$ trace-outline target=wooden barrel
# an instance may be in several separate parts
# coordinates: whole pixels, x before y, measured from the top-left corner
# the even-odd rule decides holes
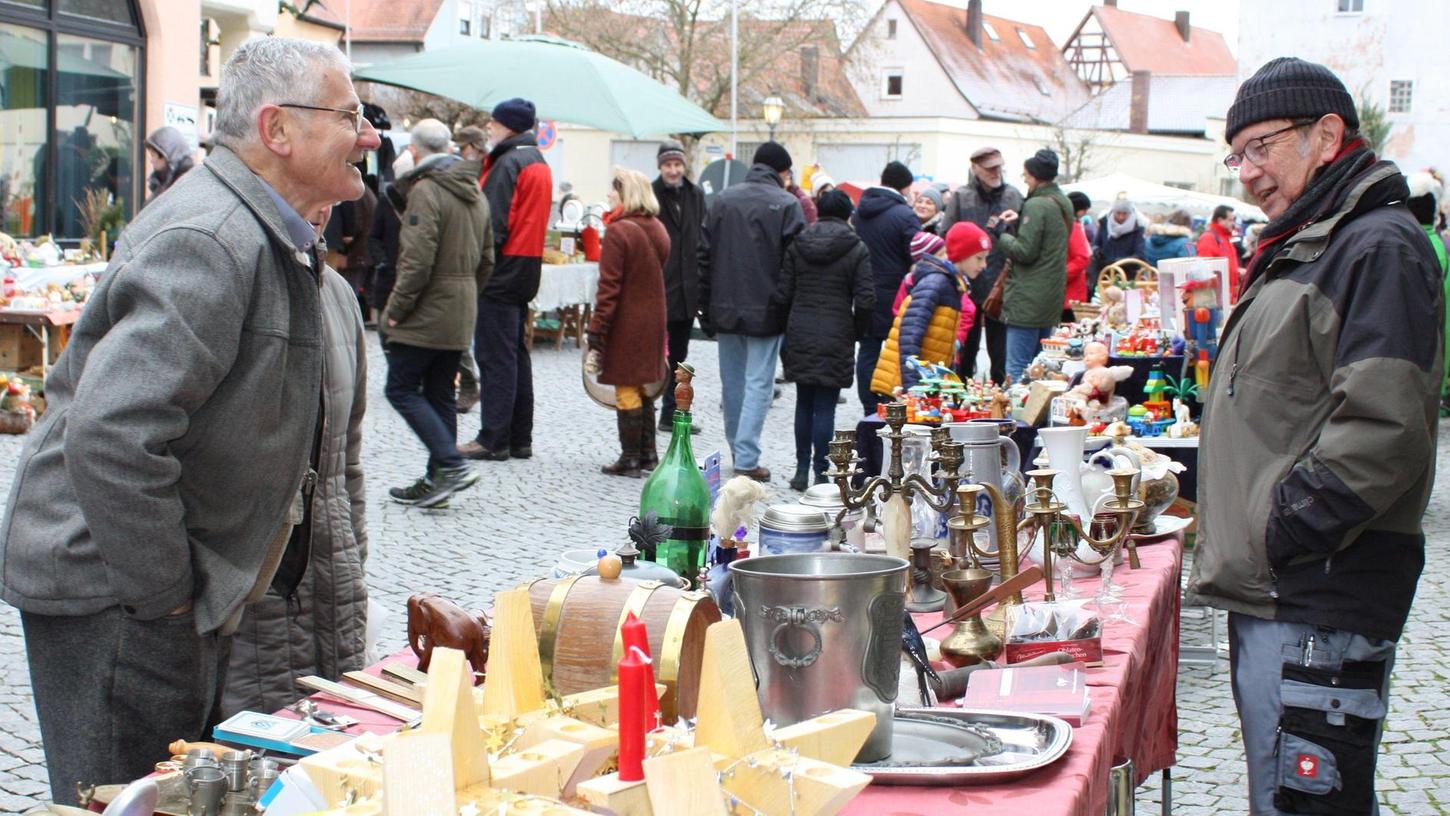
[[[624,652],[619,627],[631,611],[647,626],[651,654],[654,659],[656,681],[668,687],[661,701],[663,723],[673,723],[679,717],[695,718],[706,628],[722,618],[718,607],[706,593],[679,590],[655,581],[604,580],[596,576],[573,576],[562,579],[541,579],[528,584],[543,671],[558,694],[571,694],[616,683],[616,665]]]

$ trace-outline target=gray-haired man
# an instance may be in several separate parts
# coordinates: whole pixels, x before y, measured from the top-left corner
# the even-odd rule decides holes
[[[243,44],[222,70],[215,152],[132,222],[46,386],[49,408],[21,454],[0,535],[0,597],[21,609],[31,677],[54,800],[75,804],[77,785],[127,781],[149,772],[171,738],[199,739],[217,711],[230,638],[245,605],[273,587],[285,597],[295,590],[311,546],[307,523],[323,404],[318,245],[308,215],[337,200],[359,198],[364,183],[352,163],[380,143],[349,80],[350,66],[335,48],[284,38],[262,38]]]

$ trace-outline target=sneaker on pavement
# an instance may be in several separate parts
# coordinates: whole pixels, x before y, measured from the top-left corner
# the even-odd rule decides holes
[[[429,495],[418,500],[416,504],[423,507],[437,507],[446,503],[450,496],[474,485],[479,479],[479,475],[471,465],[465,464],[454,468],[440,468],[434,481],[433,490]]]
[[[457,447],[458,452],[465,458],[474,460],[503,461],[511,457],[508,449],[489,450],[475,440],[472,440]]]
[[[434,485],[430,477],[425,475],[407,487],[394,487],[389,489],[390,497],[402,504],[409,505],[417,504],[422,499],[432,494],[434,490]]]

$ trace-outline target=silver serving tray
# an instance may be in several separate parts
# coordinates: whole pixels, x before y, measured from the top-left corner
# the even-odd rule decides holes
[[[923,786],[996,784],[1019,778],[1054,763],[1065,754],[1072,742],[1072,728],[1064,720],[1048,716],[975,709],[945,708],[900,708],[894,722],[892,756],[879,762],[853,765],[853,769],[872,775],[874,784]],[[986,732],[1000,741],[1002,751],[981,755],[984,742],[977,730]],[[976,727],[973,731],[941,724],[941,720],[953,720]]]

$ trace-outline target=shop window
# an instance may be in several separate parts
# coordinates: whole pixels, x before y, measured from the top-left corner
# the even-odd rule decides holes
[[[1412,108],[1413,88],[1413,80],[1392,80],[1390,86],[1388,113],[1410,113]]]
[[[1363,13],[1363,0],[1337,0],[1338,13]]]
[[[56,0],[59,11],[64,14],[130,26],[137,25],[130,2],[112,0]]]
[[[39,9],[45,8],[47,4],[47,0],[0,0],[0,8],[7,4]]]
[[[46,200],[43,183],[46,154],[48,53],[45,32],[0,23],[0,42],[4,42],[9,69],[0,72],[0,231],[17,236],[36,235],[42,227],[39,202]]]
[[[54,221],[57,233],[65,237],[96,235],[104,228],[113,236],[121,223],[129,222],[136,138],[137,54],[136,47],[61,33],[57,40],[57,76],[55,110],[55,143],[57,147]]]

